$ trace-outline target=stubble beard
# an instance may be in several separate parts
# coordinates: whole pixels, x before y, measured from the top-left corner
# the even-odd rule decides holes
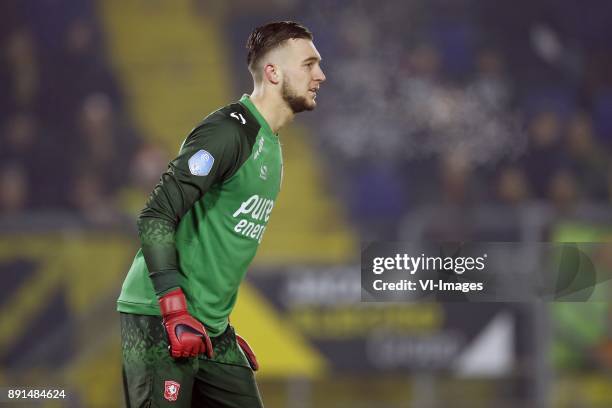
[[[310,104],[305,96],[298,96],[289,84],[289,81],[285,79],[283,82],[281,90],[281,95],[283,99],[287,104],[294,114],[305,111],[313,111],[316,105],[314,103]]]

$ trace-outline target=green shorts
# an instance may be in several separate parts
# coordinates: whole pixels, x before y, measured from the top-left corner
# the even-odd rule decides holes
[[[127,407],[154,407],[259,408],[263,406],[253,373],[243,352],[237,344],[234,329],[229,325],[224,333],[211,339],[214,351],[213,360],[204,356],[174,359],[169,354],[167,336],[160,317],[121,313],[121,330],[124,390]]]

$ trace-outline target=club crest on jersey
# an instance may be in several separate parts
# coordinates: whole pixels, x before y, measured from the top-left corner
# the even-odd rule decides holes
[[[169,401],[176,401],[178,398],[179,393],[180,385],[178,382],[167,380],[164,385],[164,398]]]
[[[205,176],[209,174],[214,162],[214,157],[210,153],[205,150],[198,150],[188,161],[189,169],[192,174],[198,176]]]

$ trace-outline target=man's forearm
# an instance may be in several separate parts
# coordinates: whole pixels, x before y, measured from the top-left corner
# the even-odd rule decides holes
[[[156,294],[160,296],[173,289],[179,287],[179,277],[177,253],[175,243],[175,239],[176,225],[172,222],[159,218],[149,217],[141,215],[137,223],[142,246],[143,253]]]

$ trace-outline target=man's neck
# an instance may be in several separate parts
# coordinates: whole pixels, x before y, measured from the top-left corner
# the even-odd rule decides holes
[[[256,88],[249,97],[251,101],[266,121],[274,133],[277,133],[279,129],[280,129],[293,120],[295,115],[287,105],[287,104],[279,95],[266,92],[262,89],[258,89]]]

